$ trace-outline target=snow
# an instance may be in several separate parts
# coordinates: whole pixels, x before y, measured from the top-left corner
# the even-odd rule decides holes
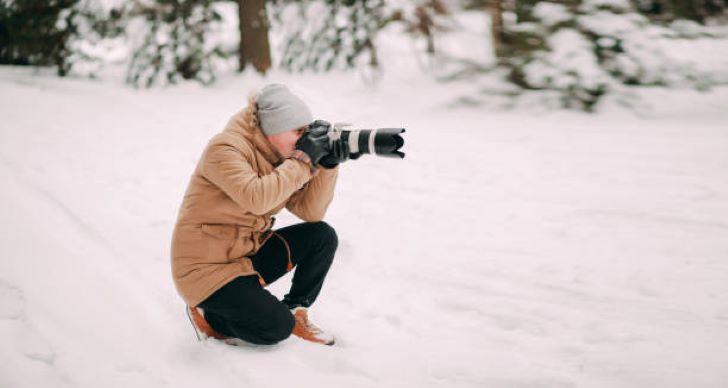
[[[0,229],[0,387],[291,387],[435,387],[724,387],[728,385],[728,180],[728,88],[714,88],[710,93],[691,90],[634,89],[606,97],[597,114],[531,109],[526,103],[511,110],[498,109],[498,98],[487,91],[504,87],[487,76],[439,84],[393,27],[379,36],[382,70],[375,83],[364,73],[290,74],[273,71],[265,78],[249,73],[222,76],[210,89],[191,84],[140,91],[123,86],[123,77],[111,70],[96,79],[56,78],[53,71],[0,66],[0,213],[5,221]],[[317,117],[367,128],[406,126],[405,161],[367,157],[343,165],[335,197],[325,219],[339,231],[340,248],[322,294],[311,312],[314,322],[337,335],[337,345],[329,349],[293,338],[273,347],[230,347],[213,341],[198,343],[170,278],[169,247],[176,215],[189,177],[206,142],[244,105],[250,92],[269,82],[284,82],[309,103]],[[444,56],[463,62],[492,63],[488,42],[475,39],[489,28],[485,17],[465,12],[450,21],[460,27],[437,38]],[[556,48],[551,57],[590,80],[593,58],[576,56],[568,49],[585,43],[567,29],[548,42]],[[724,42],[671,46],[694,55],[693,62],[725,71],[725,59],[713,54]],[[277,296],[284,295],[290,280],[286,277],[270,287]],[[291,214],[281,213],[277,226],[298,222]]]
[[[545,2],[535,4],[532,11],[534,16],[542,22],[546,27],[552,27],[571,20],[573,16],[569,11],[565,5]]]

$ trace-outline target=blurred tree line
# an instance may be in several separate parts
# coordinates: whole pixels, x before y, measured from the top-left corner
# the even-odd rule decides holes
[[[559,93],[562,106],[582,108],[589,111],[616,84],[662,86],[688,84],[700,88],[709,88],[711,83],[718,82],[694,67],[672,61],[669,54],[660,48],[660,42],[680,39],[711,38],[726,38],[722,34],[703,27],[707,24],[725,24],[728,8],[728,0],[557,0],[548,1],[526,0],[473,0],[470,6],[488,9],[492,16],[491,30],[494,50],[499,67],[507,69],[507,79],[524,90],[553,90]]]
[[[656,36],[689,37],[710,35],[709,30],[693,27],[725,24],[728,13],[728,0],[411,0],[326,0],[304,1],[280,0],[138,0],[128,1],[72,0],[0,0],[0,64],[54,66],[62,77],[81,65],[103,60],[99,45],[110,40],[123,39],[131,49],[128,58],[127,83],[143,87],[192,79],[207,84],[214,83],[217,63],[234,60],[239,71],[250,67],[264,74],[273,66],[295,71],[326,71],[364,66],[375,68],[380,66],[376,35],[389,25],[398,24],[409,37],[419,43],[425,56],[439,52],[437,36],[448,32],[447,15],[462,11],[481,12],[490,18],[490,37],[498,69],[505,71],[506,79],[523,90],[551,90],[559,93],[563,105],[589,109],[617,82],[626,85],[669,85],[676,82],[675,71],[687,78],[696,77],[687,70],[654,65],[654,59],[661,60],[660,54],[650,49],[650,38]],[[221,25],[225,22],[220,6],[235,7],[238,30],[234,42],[220,38]],[[278,38],[277,63],[272,64],[271,35]]]

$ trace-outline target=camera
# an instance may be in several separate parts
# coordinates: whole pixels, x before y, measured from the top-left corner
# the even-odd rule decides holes
[[[315,135],[320,135],[327,134],[329,141],[329,145],[333,148],[336,142],[342,142],[348,149],[352,159],[356,159],[363,154],[371,154],[384,157],[404,159],[405,154],[399,150],[404,144],[404,138],[400,135],[405,132],[404,128],[353,129],[343,129],[349,126],[348,124],[338,124],[331,125],[328,121],[322,120],[317,120],[309,125],[307,131]]]

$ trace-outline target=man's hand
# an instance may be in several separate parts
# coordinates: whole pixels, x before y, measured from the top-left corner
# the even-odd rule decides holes
[[[350,153],[348,144],[339,139],[339,140],[334,141],[330,148],[329,153],[320,160],[320,165],[325,168],[330,169],[335,168],[338,164],[347,160],[350,158]]]
[[[296,142],[296,150],[294,154],[298,151],[302,152],[307,156],[312,167],[319,163],[320,160],[329,152],[328,147],[328,137],[326,133],[307,132]]]

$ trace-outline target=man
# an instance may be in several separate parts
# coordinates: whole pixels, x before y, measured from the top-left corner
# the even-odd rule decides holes
[[[322,220],[333,197],[339,163],[349,157],[344,152],[331,150],[325,136],[315,136],[304,132],[314,118],[305,103],[282,85],[272,83],[250,98],[247,107],[232,117],[222,132],[213,137],[205,149],[193,174],[180,209],[172,243],[172,271],[177,290],[188,305],[188,314],[199,336],[222,339],[229,343],[243,341],[256,344],[275,344],[292,334],[312,342],[333,345],[334,337],[310,323],[307,310],[317,298],[334,257],[338,242],[334,229]],[[264,288],[295,267],[291,288],[281,302]],[[274,216],[284,207],[305,222],[272,231]]]

